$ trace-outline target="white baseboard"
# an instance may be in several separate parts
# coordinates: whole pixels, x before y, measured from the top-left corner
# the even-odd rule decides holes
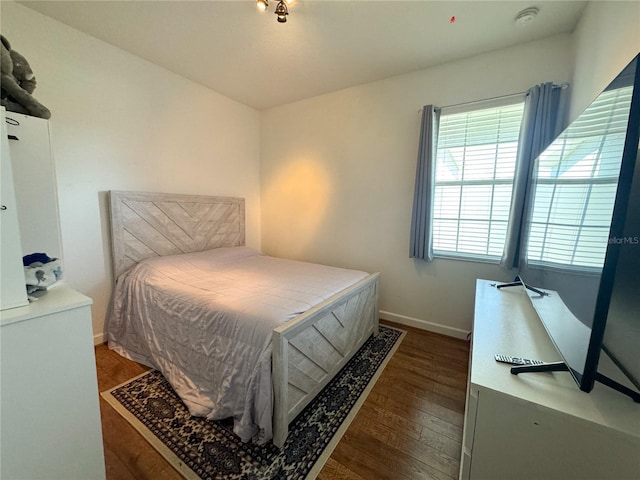
[[[424,320],[406,316],[380,310],[379,315],[380,319],[387,320],[396,323],[409,326],[428,331],[460,339],[466,340],[470,332],[465,330],[434,323]]]
[[[386,320],[403,325],[411,326],[420,329],[433,332],[460,339],[466,340],[470,332],[452,327],[434,323],[428,321],[384,311],[380,310],[379,315],[380,319]],[[93,336],[95,346],[106,342],[106,335],[103,333],[98,333]]]

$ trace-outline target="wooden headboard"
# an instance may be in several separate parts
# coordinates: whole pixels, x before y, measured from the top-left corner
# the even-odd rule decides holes
[[[110,191],[111,232],[114,280],[141,260],[152,257],[195,252],[216,248],[245,245],[245,207],[243,198],[119,191]]]

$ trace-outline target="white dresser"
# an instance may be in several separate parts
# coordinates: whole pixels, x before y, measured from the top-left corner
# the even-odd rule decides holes
[[[63,285],[47,292],[38,300],[27,306],[0,311],[0,477],[4,480],[73,480],[105,479],[105,470],[90,309],[92,300]]]
[[[8,112],[2,110],[2,152],[2,189],[0,274],[0,480],[89,480],[105,478],[105,470],[91,318],[91,299],[62,284],[44,293],[33,303],[27,302],[22,256],[42,251],[52,257],[62,258],[62,253],[58,215],[55,169],[50,144],[49,121]]]
[[[496,282],[477,280],[475,310],[461,462],[460,478],[465,480],[590,479],[632,480],[640,478],[640,404],[634,403],[629,397],[598,383],[588,395],[580,390],[568,372],[510,374],[510,365],[496,362],[493,357],[496,353],[548,361],[562,361],[521,287],[503,289],[495,289]],[[622,383],[628,384],[605,354],[601,358],[599,371]]]

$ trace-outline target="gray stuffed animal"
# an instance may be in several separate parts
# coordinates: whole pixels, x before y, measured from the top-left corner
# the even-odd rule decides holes
[[[0,35],[1,47],[0,83],[1,95],[1,104],[9,111],[47,119],[51,117],[51,112],[36,100],[32,95],[36,85],[36,79],[26,59],[16,51],[11,49],[10,43],[4,36]]]

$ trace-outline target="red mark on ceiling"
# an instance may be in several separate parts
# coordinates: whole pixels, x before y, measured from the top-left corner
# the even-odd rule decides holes
[[[451,16],[450,20],[448,21],[452,24],[455,23],[456,19],[456,17],[455,16]]]

